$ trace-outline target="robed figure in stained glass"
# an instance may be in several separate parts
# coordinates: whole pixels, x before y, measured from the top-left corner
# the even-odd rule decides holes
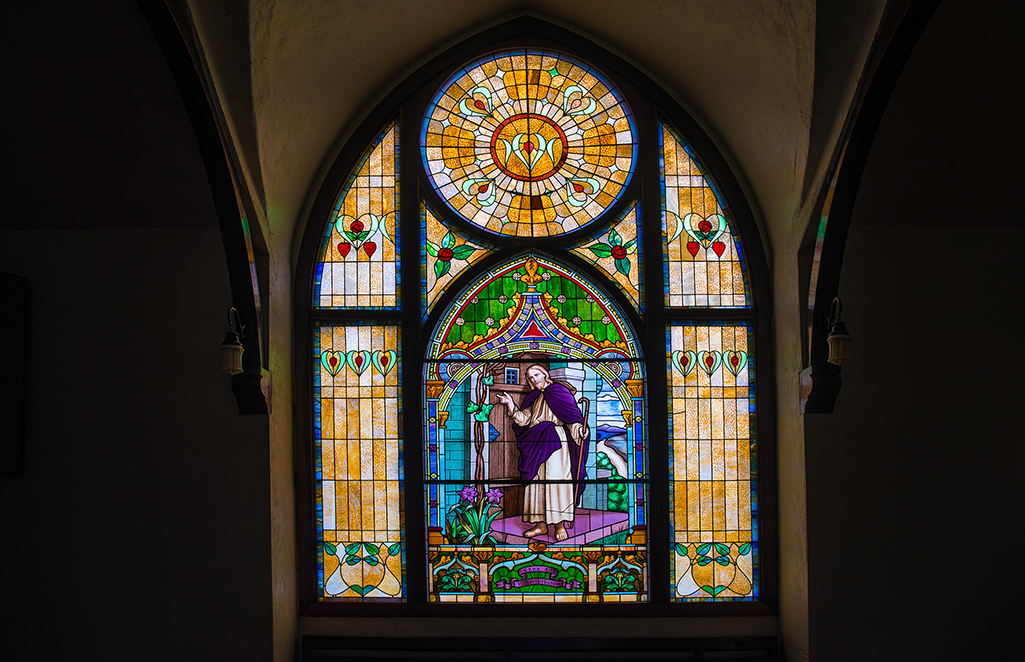
[[[523,536],[530,538],[546,533],[549,525],[555,526],[555,540],[562,541],[569,537],[565,526],[574,520],[576,504],[585,486],[578,482],[586,477],[585,461],[587,456],[588,434],[584,418],[569,387],[559,382],[553,382],[547,370],[542,365],[532,365],[525,372],[532,388],[518,409],[509,393],[497,393],[498,401],[507,408],[517,440],[520,476],[529,482],[524,489],[523,520],[534,525]]]

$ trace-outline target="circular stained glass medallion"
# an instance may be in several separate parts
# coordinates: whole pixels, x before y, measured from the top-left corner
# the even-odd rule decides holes
[[[524,237],[544,237],[566,233],[595,221],[620,197],[628,183],[636,163],[636,133],[631,112],[619,92],[591,66],[572,57],[549,51],[518,50],[499,53],[469,63],[442,86],[429,105],[421,136],[424,164],[435,188],[451,209],[469,222],[497,234]]]

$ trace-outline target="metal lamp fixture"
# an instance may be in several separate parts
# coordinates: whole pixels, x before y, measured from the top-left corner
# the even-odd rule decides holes
[[[237,308],[231,307],[228,312],[228,320],[229,328],[220,347],[221,357],[221,371],[229,375],[234,375],[242,373],[242,355],[244,351],[241,341],[244,329]]]
[[[850,347],[851,339],[846,326],[841,320],[841,303],[839,298],[834,298],[831,308],[829,333],[827,337],[829,352],[828,362],[837,365],[841,365],[850,359]]]

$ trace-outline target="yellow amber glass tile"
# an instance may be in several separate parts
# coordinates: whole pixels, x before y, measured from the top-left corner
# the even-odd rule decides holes
[[[732,530],[738,529],[740,525],[739,513],[740,505],[739,506],[738,481],[725,481],[725,492],[724,496],[725,502],[726,527]]]
[[[363,480],[368,480],[373,478],[373,437],[369,434],[364,433],[360,435],[359,444],[359,454],[360,470],[359,477]]]
[[[712,456],[711,465],[711,476],[713,480],[725,480],[725,443],[721,438],[711,440],[711,452]]]
[[[711,402],[708,398],[708,388],[700,389],[701,397],[697,400],[698,406],[698,436],[703,439],[707,439],[712,425]]]
[[[372,528],[374,520],[374,514],[375,496],[373,486],[373,482],[368,480],[361,480],[353,484],[360,492],[360,529],[368,533],[373,537],[373,533],[367,530]]]
[[[678,533],[682,531],[686,530],[688,521],[688,508],[686,483],[680,481],[674,482],[674,516],[673,521],[674,527]]]
[[[750,440],[743,438],[737,441],[737,478],[740,480],[746,480],[750,479]]]
[[[721,531],[726,527],[725,507],[725,481],[716,480],[712,482],[713,522],[713,529]]]
[[[747,481],[738,481],[738,501],[739,527],[743,530],[748,530],[752,529],[750,490],[752,485]]]
[[[728,440],[725,445],[724,466],[724,478],[727,480],[736,480],[738,477],[738,463],[737,440]]]
[[[335,517],[336,527],[341,530],[345,530],[351,528],[351,515],[349,506],[350,500],[349,492],[351,483],[348,481],[335,481],[335,497],[334,501],[335,507]]]
[[[724,403],[720,396],[710,400],[709,406],[710,436],[715,439],[722,439],[724,436],[724,424],[723,407]],[[716,373],[721,372],[722,368]]]
[[[687,481],[687,504],[688,516],[686,529],[693,532],[700,531],[701,527],[701,500],[700,482],[696,480]]]
[[[700,458],[700,441],[694,436],[690,436],[686,441],[687,475],[687,480],[699,480],[701,477],[700,473],[701,469]]]
[[[730,439],[734,439],[738,436],[737,417],[737,401],[733,398],[722,400],[723,416],[723,436]]]
[[[388,524],[387,512],[388,514],[387,494],[384,481],[375,480],[369,483],[374,493],[374,527],[377,532],[386,532]],[[385,536],[375,536],[380,539]]]
[[[702,532],[711,531],[713,527],[713,502],[714,500],[711,481],[703,480],[699,481],[700,503],[700,528]]]
[[[399,507],[400,507],[400,488],[398,480],[389,480],[386,487],[388,495],[388,526],[390,533],[389,541],[394,542],[399,541],[401,522]]]

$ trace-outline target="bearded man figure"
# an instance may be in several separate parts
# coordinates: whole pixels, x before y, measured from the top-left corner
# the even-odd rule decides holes
[[[523,519],[534,526],[524,533],[525,537],[532,538],[547,532],[549,524],[555,527],[554,539],[562,542],[569,537],[565,526],[574,520],[576,504],[585,488],[579,481],[587,477],[584,462],[588,443],[585,420],[568,386],[551,380],[548,370],[540,365],[532,365],[526,369],[526,377],[532,388],[519,408],[508,393],[497,393],[498,401],[507,408],[517,440],[521,478],[530,482],[525,486]],[[547,483],[548,479],[566,482]]]

